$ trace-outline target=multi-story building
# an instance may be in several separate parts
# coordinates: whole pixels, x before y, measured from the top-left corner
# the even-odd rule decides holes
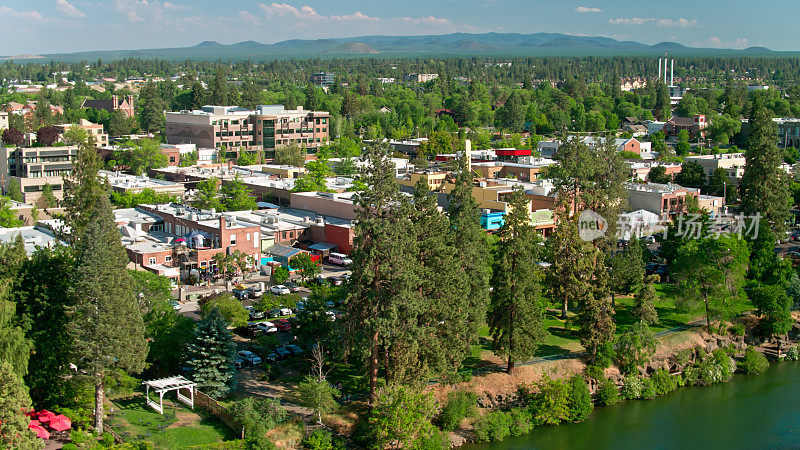
[[[675,116],[665,123],[664,130],[666,137],[673,137],[677,136],[679,132],[684,130],[688,132],[690,136],[697,138],[705,138],[706,132],[707,134],[708,123],[704,114],[697,114],[691,117],[683,117]]]
[[[687,188],[671,183],[667,184],[647,183],[643,184],[635,183],[630,183],[626,186],[629,196],[629,205],[632,210],[645,210],[658,215],[663,219],[668,219],[673,215],[681,213],[685,211],[687,203],[687,197],[699,198],[700,193],[699,189],[693,188]]]
[[[413,73],[405,76],[405,81],[410,82],[425,83],[437,79],[440,75],[437,73]]]
[[[146,189],[152,190],[157,193],[164,193],[182,198],[185,192],[185,188],[182,184],[148,177],[101,170],[99,176],[107,180],[111,189],[116,192],[123,193],[129,192],[134,193],[139,193]]]
[[[22,192],[23,202],[33,204],[41,195],[43,187],[48,184],[52,187],[54,196],[59,200],[63,199],[63,178],[71,175],[73,168],[72,163],[78,152],[78,146],[64,146],[56,147],[20,148],[0,147],[0,178],[2,178],[2,188],[4,193],[8,195],[12,184]]]
[[[59,124],[54,126],[62,135],[73,126],[76,126],[86,131],[90,137],[92,137],[98,147],[109,146],[109,136],[105,133],[102,125],[93,123],[85,119],[80,119],[78,124]]]
[[[744,153],[729,153],[725,154],[699,155],[685,157],[683,163],[695,162],[701,165],[707,177],[711,177],[716,170],[720,168],[726,170],[729,180],[736,182],[743,177],[746,160]]]
[[[800,118],[774,118],[773,121],[777,124],[778,130],[778,143],[781,148],[786,148],[791,147],[796,148],[800,148]],[[0,118],[0,128],[2,128],[2,123],[1,125],[2,118]],[[743,124],[743,128],[745,128],[745,124]],[[749,130],[749,123],[747,127]]]
[[[329,141],[330,114],[326,112],[307,111],[299,107],[295,110],[287,110],[281,105],[261,105],[255,111],[231,106],[203,106],[201,110],[173,112],[166,112],[166,129],[167,143],[172,144],[193,143],[199,148],[254,148],[272,151],[279,146],[291,144],[299,144],[309,148],[318,148]]]
[[[310,83],[320,86],[330,86],[334,84],[335,80],[335,74],[331,73],[321,72],[323,73],[316,73],[312,74],[309,78]]]

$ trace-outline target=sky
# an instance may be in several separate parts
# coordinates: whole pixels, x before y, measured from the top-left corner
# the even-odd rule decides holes
[[[800,10],[800,0],[772,0],[762,5],[746,0],[672,0],[663,2],[610,0],[579,1],[567,0],[283,0],[275,1],[213,0],[0,0],[0,55],[73,52],[78,51],[177,47],[195,45],[201,41],[212,40],[227,44],[250,40],[267,43],[299,38],[304,39],[374,35],[417,35],[459,32],[480,33],[485,32],[522,33],[551,32],[577,35],[602,36],[651,44],[670,40],[694,47],[737,48],[765,46],[774,50],[800,50],[800,29],[795,22]]]

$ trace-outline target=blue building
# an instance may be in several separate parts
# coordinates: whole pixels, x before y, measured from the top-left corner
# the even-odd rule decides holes
[[[504,218],[505,212],[497,210],[492,210],[484,209],[481,213],[480,221],[482,227],[488,231],[492,231],[501,228],[504,224]]]

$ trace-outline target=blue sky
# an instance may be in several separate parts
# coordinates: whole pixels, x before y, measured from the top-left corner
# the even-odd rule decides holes
[[[795,22],[800,10],[800,0],[774,0],[761,4],[748,0],[673,0],[664,2],[609,0],[582,1],[560,0],[350,0],[329,1],[305,0],[256,1],[234,0],[0,0],[0,55],[185,46],[208,40],[230,43],[251,40],[268,43],[297,38],[345,37],[378,34],[401,35],[440,34],[455,32],[555,32],[579,35],[602,36],[651,44],[668,40],[692,46],[731,48],[764,46],[777,50],[800,50],[800,29]]]

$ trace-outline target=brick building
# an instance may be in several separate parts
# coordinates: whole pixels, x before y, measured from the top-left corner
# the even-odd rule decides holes
[[[86,108],[90,108],[98,110],[104,110],[112,114],[116,111],[122,111],[126,118],[133,118],[135,114],[134,99],[134,95],[125,96],[120,102],[120,97],[114,94],[110,100],[98,100],[86,99],[81,107]]]

